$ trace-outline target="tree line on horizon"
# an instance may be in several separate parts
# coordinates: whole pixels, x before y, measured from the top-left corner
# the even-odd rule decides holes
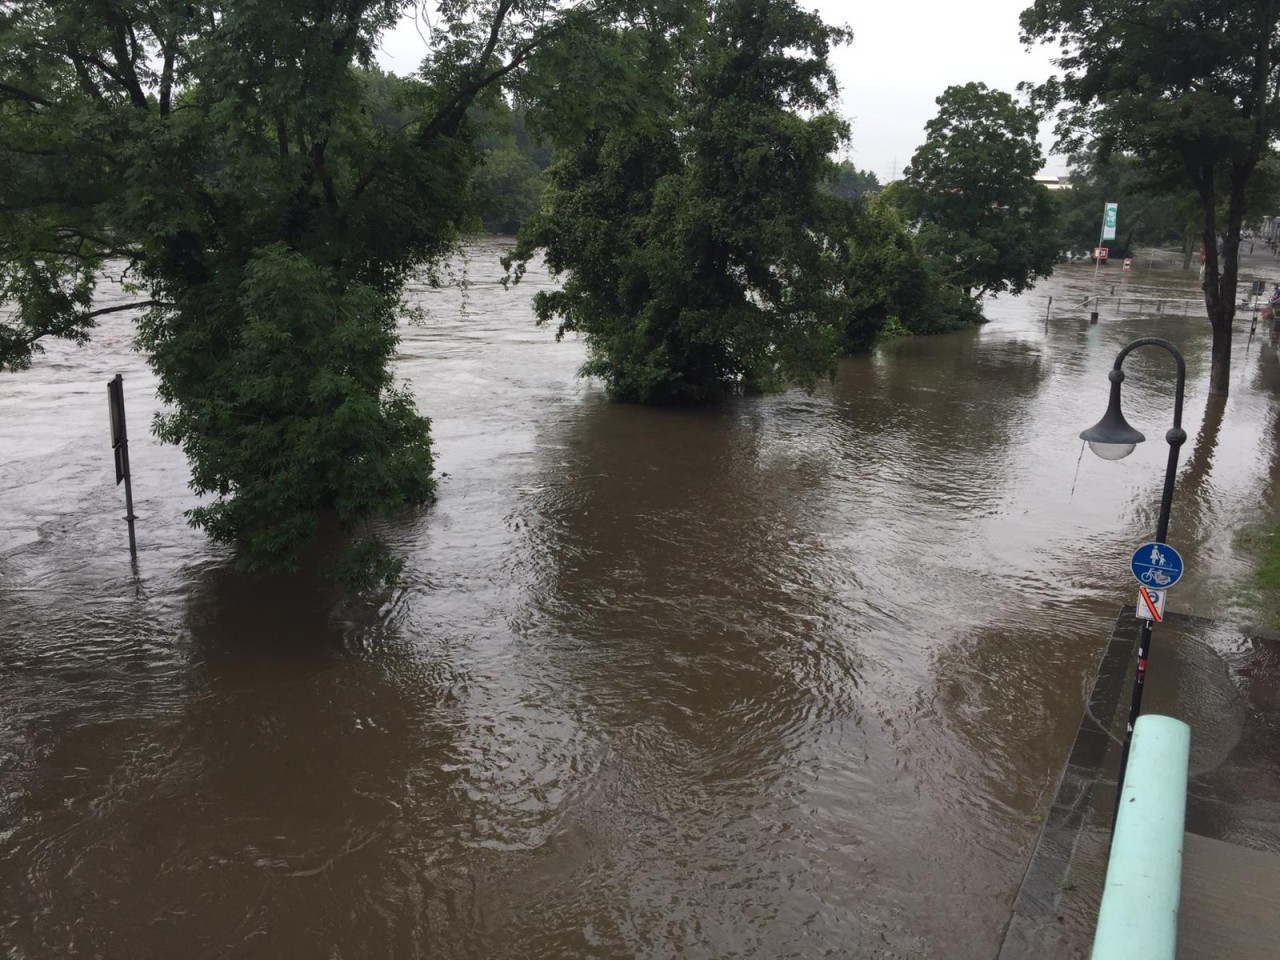
[[[398,78],[374,66],[376,43],[409,5],[403,0],[92,0],[75,8],[52,0],[23,0],[0,7],[0,158],[0,369],[28,366],[45,336],[84,341],[94,329],[93,287],[106,260],[124,260],[140,311],[137,341],[156,373],[165,410],[154,426],[160,439],[182,446],[204,504],[187,512],[191,523],[236,548],[242,570],[289,568],[329,515],[353,534],[343,570],[357,586],[390,580],[400,566],[371,532],[375,519],[430,502],[434,489],[431,426],[390,372],[407,281],[447,257],[468,229],[516,230],[510,280],[538,255],[563,283],[533,297],[538,320],[583,335],[590,355],[584,372],[602,379],[614,399],[644,403],[705,404],[739,391],[777,389],[831,375],[838,357],[898,333],[932,333],[979,322],[983,296],[1025,289],[1051,271],[1062,244],[1056,203],[1034,178],[1042,160],[1036,134],[1043,111],[1065,103],[1060,140],[1108,171],[1135,157],[1153,190],[1187,175],[1208,235],[1218,208],[1236,237],[1276,122],[1241,109],[1224,82],[1206,101],[1194,78],[1210,61],[1159,67],[1155,85],[1193,84],[1195,110],[1176,118],[1127,93],[1099,100],[1118,75],[1114,45],[1098,45],[1094,16],[1108,4],[1042,0],[1022,16],[1025,39],[1061,39],[1063,76],[1019,99],[976,82],[948,87],[902,180],[882,190],[866,173],[831,159],[850,134],[836,110],[830,51],[851,36],[790,0],[463,0],[442,6],[420,71]],[[1233,32],[1246,6],[1228,4],[1208,26],[1193,4],[1173,1],[1212,34],[1238,88],[1267,43],[1245,43]],[[1236,280],[1230,251],[1206,265],[1217,384],[1222,297]],[[1170,124],[1213,126],[1220,155],[1180,140],[1166,144],[1143,111],[1155,110]],[[1120,43],[1151,44],[1118,28]]]

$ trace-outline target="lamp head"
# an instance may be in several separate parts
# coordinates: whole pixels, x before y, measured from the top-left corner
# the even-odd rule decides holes
[[[1132,453],[1137,443],[1145,441],[1145,436],[1126,421],[1120,408],[1120,384],[1124,376],[1121,370],[1112,370],[1109,376],[1112,383],[1111,394],[1107,410],[1101,420],[1078,435],[1088,443],[1091,450],[1102,459],[1119,460]]]

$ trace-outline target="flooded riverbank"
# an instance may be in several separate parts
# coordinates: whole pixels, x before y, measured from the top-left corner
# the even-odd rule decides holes
[[[1274,352],[1238,332],[1230,402],[1205,422],[1209,325],[1199,317],[1071,312],[1089,291],[1092,267],[1068,267],[1029,295],[988,304],[989,325],[956,335],[900,341],[843,363],[836,383],[690,413],[615,405],[575,374],[584,350],[533,325],[528,300],[541,275],[507,291],[496,282],[499,241],[473,245],[467,290],[418,290],[428,322],[406,328],[397,368],[431,418],[442,478],[439,503],[385,531],[408,562],[405,583],[375,606],[345,601],[315,576],[244,580],[181,516],[192,504],[182,455],[147,436],[155,383],[116,314],[86,349],[57,344],[29,373],[0,377],[0,771],[0,941],[16,959],[48,957],[991,957],[1117,607],[1133,601],[1126,556],[1154,528],[1172,398],[1172,363],[1142,351],[1126,363],[1126,415],[1152,439],[1121,464],[1080,457],[1079,431],[1102,415],[1111,360],[1128,339],[1157,332],[1180,344],[1188,358],[1187,443],[1170,533],[1191,571],[1169,604],[1181,613],[1229,617],[1220,587],[1244,571],[1231,532],[1275,497]],[[140,554],[135,578],[109,455],[104,383],[118,371],[126,377]],[[1174,273],[1128,279],[1167,293],[1193,287]]]

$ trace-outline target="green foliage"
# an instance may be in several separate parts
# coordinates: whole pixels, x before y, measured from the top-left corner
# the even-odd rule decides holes
[[[927,124],[927,139],[915,152],[896,197],[911,221],[918,225],[919,246],[946,279],[973,296],[1005,292],[1019,293],[1052,272],[1059,246],[1054,204],[1046,188],[1034,179],[1043,162],[1037,138],[1038,122],[1035,111],[1018,105],[1011,96],[978,83],[950,87],[938,98],[939,114]]]
[[[110,256],[125,259],[151,305],[139,331],[169,408],[156,425],[161,438],[182,445],[192,468],[192,488],[208,498],[188,516],[217,540],[236,544],[242,569],[290,567],[326,516],[360,535],[379,517],[429,501],[433,488],[429,425],[390,377],[401,291],[413,272],[446,256],[473,209],[474,107],[495,107],[502,84],[541,84],[538,59],[591,35],[621,12],[611,4],[577,4],[563,12],[555,0],[444,4],[432,50],[415,80],[392,78],[370,67],[378,37],[400,15],[403,0],[213,0],[192,4],[161,0],[93,0],[81,5],[32,0],[0,8],[0,153],[8,163],[0,190],[0,296],[19,306],[18,320],[0,329],[5,365],[20,366],[41,333],[81,338],[91,326],[91,279]],[[397,564],[369,538],[348,556],[348,579],[362,583],[394,573]]]
[[[858,169],[852,162],[845,160],[834,165],[824,178],[824,188],[833,195],[848,200],[856,200],[867,194],[879,192],[881,186],[878,179],[874,173]]]
[[[1113,153],[1104,161],[1094,151],[1071,157],[1070,189],[1061,191],[1055,197],[1059,204],[1061,229],[1064,245],[1073,250],[1090,249],[1098,244],[1104,205],[1113,201],[1120,204],[1116,240],[1108,242],[1112,257],[1132,256],[1138,246],[1154,246],[1181,241],[1188,222],[1194,223],[1198,218],[1197,197],[1186,188],[1168,184],[1158,172],[1147,169],[1137,158],[1121,153]]]
[[[34,355],[43,352],[42,339],[52,337],[85,343],[94,324],[89,311],[92,300],[93,278],[80,264],[37,254],[21,255],[10,249],[0,270],[0,305],[11,304],[12,319],[0,318],[0,370],[16,371],[29,367]]]
[[[939,275],[937,269],[920,252],[892,200],[878,196],[850,203],[843,213],[842,228],[835,232],[841,239],[840,283],[846,312],[842,332],[844,352],[863,351],[879,341],[900,335],[937,333],[963,328],[981,318],[968,299]]]
[[[1045,108],[1060,107],[1059,146],[1076,152],[1093,143],[1102,159],[1121,151],[1181,178],[1198,196],[1205,264],[1206,305],[1213,330],[1211,392],[1220,396],[1228,393],[1231,333],[1236,297],[1238,241],[1249,203],[1249,184],[1280,131],[1280,86],[1273,80],[1280,57],[1280,0],[1163,0],[1159,3],[1135,4],[1126,0],[1037,0],[1020,17],[1024,42],[1055,44],[1060,52],[1055,62],[1063,73],[1035,89],[1036,98]],[[1226,198],[1224,224],[1219,213],[1223,194]]]
[[[583,373],[603,378],[613,398],[641,403],[704,403],[739,389],[769,389],[788,382],[808,383],[833,368],[839,309],[829,281],[832,259],[813,229],[827,216],[832,199],[819,190],[829,155],[846,134],[846,126],[827,109],[835,88],[827,57],[830,47],[845,36],[788,0],[715,0],[703,29],[685,31],[679,68],[660,73],[673,120],[639,109],[633,123],[598,123],[551,168],[547,208],[525,225],[514,260],[524,264],[541,248],[553,273],[568,274],[561,289],[534,297],[540,322],[559,321],[559,332],[583,333],[591,355]]]
[[[486,152],[473,180],[473,188],[482,223],[487,231],[501,233],[515,233],[523,222],[535,213],[540,206],[543,188],[543,181],[539,170],[525,154],[510,148],[500,148]]]
[[[144,319],[140,335],[161,375],[161,395],[176,410],[159,418],[156,431],[164,441],[180,444],[191,454],[193,490],[216,499],[189,512],[192,521],[218,540],[241,545],[244,569],[288,567],[299,544],[313,539],[321,513],[331,511],[346,526],[400,507],[428,502],[434,488],[428,421],[415,413],[410,396],[394,388],[384,360],[396,344],[394,304],[373,284],[340,281],[338,272],[278,242],[258,250],[232,283],[232,269],[221,270],[181,314],[183,328],[177,328],[167,310],[155,309]]]
[[[478,111],[486,132],[477,139],[476,145],[480,159],[472,184],[474,200],[482,225],[490,232],[514,234],[523,222],[540,208],[544,185],[542,173],[550,164],[551,148],[538,142],[529,133],[523,109],[512,110],[500,102],[494,110]]]

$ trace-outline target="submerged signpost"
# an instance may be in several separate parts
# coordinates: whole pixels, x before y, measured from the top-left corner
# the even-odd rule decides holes
[[[1109,250],[1103,244],[1108,240],[1115,239],[1116,233],[1118,210],[1118,203],[1112,202],[1106,202],[1104,208],[1104,214],[1098,247],[1094,250],[1095,270],[1093,281],[1092,299],[1094,303],[1094,308],[1090,315],[1090,323],[1097,322],[1098,316],[1096,293],[1098,274],[1101,262],[1107,258]]]
[[[136,557],[135,518],[133,508],[126,422],[123,393],[123,377],[118,374],[107,384],[112,445],[113,450],[117,485],[124,481],[125,491],[130,554]]]

